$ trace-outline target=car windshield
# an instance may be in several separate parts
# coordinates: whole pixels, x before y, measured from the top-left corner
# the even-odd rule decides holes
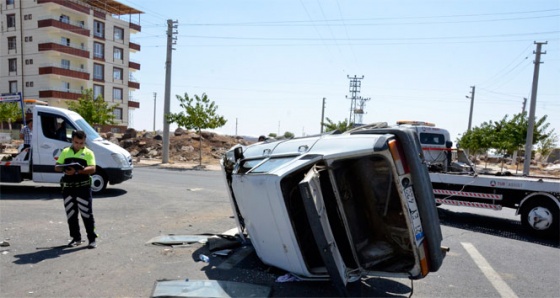
[[[95,131],[95,129],[88,124],[84,119],[80,119],[76,121],[77,126],[78,124],[79,129],[83,130],[86,134],[88,139],[93,140],[101,138],[99,134]]]

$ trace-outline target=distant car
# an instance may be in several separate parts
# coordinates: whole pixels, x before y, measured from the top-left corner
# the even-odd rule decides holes
[[[246,232],[260,259],[265,263],[285,270],[303,278],[330,278],[342,293],[347,283],[369,275],[405,277],[419,279],[439,269],[446,253],[441,246],[442,236],[431,184],[417,135],[408,128],[392,128],[372,129],[363,126],[357,130],[342,134],[331,134],[260,143],[245,147],[237,146],[228,151],[222,160],[222,164],[234,212],[240,231]]]
[[[487,152],[487,157],[490,158],[504,158],[505,156],[497,149],[489,149]]]

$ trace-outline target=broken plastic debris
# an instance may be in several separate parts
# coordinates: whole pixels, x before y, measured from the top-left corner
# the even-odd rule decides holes
[[[227,255],[231,254],[232,250],[230,249],[224,249],[222,250],[216,251],[212,253],[212,256],[229,256]]]
[[[202,261],[208,263],[210,260],[211,259],[207,256],[203,254],[200,254],[199,257],[200,261]]]
[[[0,242],[0,247],[5,247],[10,246],[9,242],[5,241],[1,241],[3,242]]]
[[[284,275],[277,278],[276,281],[277,282],[282,283],[286,282],[290,282],[299,281],[299,278],[295,276],[290,273],[288,273]]]

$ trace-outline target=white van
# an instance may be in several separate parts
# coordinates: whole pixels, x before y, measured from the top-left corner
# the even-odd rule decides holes
[[[37,105],[32,108],[33,129],[30,154],[29,155],[24,151],[20,153],[11,160],[0,162],[0,182],[18,183],[27,180],[45,183],[59,183],[62,173],[55,172],[54,166],[62,149],[71,145],[71,134],[73,130],[84,130],[87,136],[85,145],[94,152],[96,159],[96,172],[92,176],[92,192],[99,192],[105,189],[108,183],[113,184],[121,183],[132,178],[133,163],[130,153],[121,147],[100,137],[98,133],[78,114],[66,109]]]

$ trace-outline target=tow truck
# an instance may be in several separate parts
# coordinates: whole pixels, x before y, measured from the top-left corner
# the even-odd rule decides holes
[[[71,145],[71,135],[73,130],[84,130],[87,136],[85,145],[94,152],[96,159],[96,172],[91,176],[92,182],[92,191],[96,193],[105,190],[108,184],[116,184],[121,183],[132,178],[133,165],[130,153],[121,147],[104,139],[77,113],[66,109],[47,106],[34,102],[25,102],[31,105],[25,108],[29,113],[23,113],[23,120],[25,125],[26,114],[30,113],[33,120],[33,129],[30,152],[21,151],[9,160],[0,161],[0,182],[11,183],[19,183],[26,180],[45,183],[59,183],[62,174],[53,170],[61,150]],[[6,102],[19,102],[23,112],[25,101],[21,98],[21,93],[0,96],[0,104]]]
[[[542,237],[558,237],[560,230],[560,179],[552,177],[526,176],[506,176],[501,173],[494,175],[477,173],[474,167],[464,155],[463,151],[452,149],[452,144],[447,130],[435,127],[435,124],[421,121],[398,121],[397,126],[410,128],[418,134],[423,151],[426,164],[429,170],[429,174],[437,204],[442,204],[486,209],[498,211],[507,208],[516,209],[516,215],[520,215],[522,225],[535,235]],[[455,153],[462,162],[452,161],[452,153]]]

